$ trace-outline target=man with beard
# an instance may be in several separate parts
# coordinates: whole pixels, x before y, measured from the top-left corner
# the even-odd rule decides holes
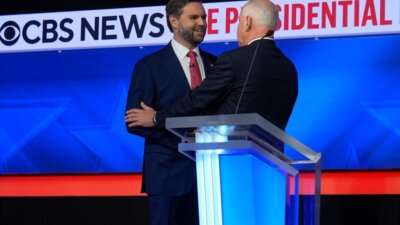
[[[141,100],[156,109],[162,109],[183,98],[199,85],[209,71],[211,66],[215,62],[216,57],[199,49],[197,45],[203,41],[207,28],[205,11],[201,0],[170,0],[166,5],[167,22],[169,27],[173,32],[173,38],[169,44],[160,50],[139,60],[135,66],[132,77],[128,95],[126,109],[139,108]],[[199,223],[197,202],[196,179],[195,163],[178,152],[177,147],[179,139],[164,129],[160,128],[133,128],[127,127],[128,132],[145,138],[142,187],[142,192],[147,193],[149,204],[151,225],[190,225]]]
[[[142,109],[132,109],[126,112],[125,122],[131,127],[141,126],[146,127],[163,127],[165,123],[165,118],[170,117],[194,115],[207,110],[214,110],[213,114],[257,113],[281,129],[285,129],[291,114],[298,95],[298,76],[296,68],[292,61],[279,49],[274,40],[274,35],[279,19],[279,11],[275,4],[268,0],[248,0],[240,12],[237,36],[240,47],[224,53],[220,55],[211,72],[199,87],[184,98],[170,106],[161,110],[155,110],[142,103]],[[282,143],[278,141],[274,144],[278,149],[283,150]]]

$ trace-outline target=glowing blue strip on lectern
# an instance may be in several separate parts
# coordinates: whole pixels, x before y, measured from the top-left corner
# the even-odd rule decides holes
[[[220,185],[219,154],[224,150],[214,150],[210,151],[196,151],[196,161],[198,192],[199,212],[200,225],[222,225],[221,189]],[[195,137],[197,143],[223,142],[227,142],[227,136],[211,131],[204,131],[200,132],[196,132]],[[206,203],[211,203],[213,204],[206,205]]]

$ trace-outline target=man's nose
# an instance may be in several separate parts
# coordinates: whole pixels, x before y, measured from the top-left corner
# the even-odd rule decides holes
[[[197,20],[197,24],[201,26],[206,26],[206,19],[202,18],[200,18]]]

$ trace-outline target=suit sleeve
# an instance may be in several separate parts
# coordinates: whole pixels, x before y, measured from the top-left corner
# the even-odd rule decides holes
[[[126,111],[133,108],[141,108],[140,104],[141,100],[151,107],[155,108],[155,101],[157,93],[156,86],[156,81],[154,76],[148,64],[143,61],[139,61],[135,66],[132,76],[127,98]],[[141,136],[149,140],[157,140],[164,135],[161,129],[155,128],[145,128],[139,127],[129,128],[126,123],[126,128],[128,132],[137,135]]]
[[[172,117],[187,116],[197,114],[206,110],[211,107],[217,107],[218,105],[223,99],[232,89],[235,79],[232,69],[232,60],[229,54],[224,53],[220,56],[212,69],[210,74],[208,74],[200,86],[194,90],[187,96],[181,100],[173,104],[172,106],[157,112],[156,117],[157,122],[156,126],[160,128],[165,127],[165,118]]]

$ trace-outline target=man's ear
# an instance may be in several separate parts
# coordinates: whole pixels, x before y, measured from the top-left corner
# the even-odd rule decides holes
[[[177,29],[177,24],[178,20],[175,16],[171,15],[170,14],[169,18],[168,18],[171,25],[172,30],[173,30]]]
[[[246,20],[245,27],[246,28],[245,31],[248,32],[251,30],[253,21],[252,17],[248,16],[246,16]]]

